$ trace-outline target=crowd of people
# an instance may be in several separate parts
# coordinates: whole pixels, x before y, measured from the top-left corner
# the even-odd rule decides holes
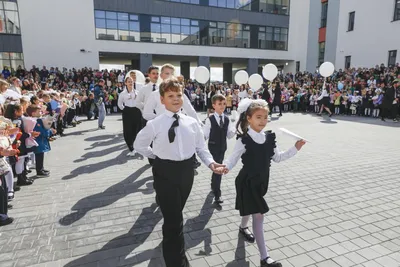
[[[138,153],[148,158],[153,168],[154,185],[156,200],[164,216],[163,235],[163,255],[167,266],[189,266],[184,247],[182,210],[193,186],[194,169],[200,165],[196,157],[196,153],[203,163],[212,170],[211,187],[216,205],[222,205],[221,175],[229,172],[242,157],[243,166],[236,180],[236,207],[242,217],[238,232],[249,242],[256,242],[260,252],[260,266],[265,267],[279,267],[283,265],[271,258],[265,245],[263,230],[263,216],[269,209],[264,197],[268,190],[270,161],[279,162],[293,157],[306,142],[299,140],[290,150],[283,152],[279,151],[273,133],[263,131],[273,110],[278,109],[280,117],[284,111],[321,113],[325,111],[331,115],[350,115],[379,117],[383,120],[390,118],[396,121],[399,114],[400,78],[400,65],[389,67],[383,65],[368,69],[357,69],[339,70],[326,80],[317,73],[299,72],[295,74],[280,74],[273,83],[265,81],[261,88],[250,88],[248,84],[240,85],[230,85],[226,82],[203,85],[191,80],[185,80],[183,76],[174,77],[175,67],[166,63],[161,69],[150,65],[144,83],[139,83],[136,71],[100,71],[87,68],[70,70],[44,67],[40,70],[34,66],[29,72],[20,67],[16,70],[3,69],[0,84],[0,102],[1,106],[0,129],[1,144],[0,149],[0,226],[12,223],[13,219],[7,215],[8,202],[15,198],[14,193],[19,187],[32,184],[34,180],[28,176],[34,166],[37,176],[48,177],[51,171],[44,169],[44,153],[50,151],[50,142],[64,135],[64,129],[79,124],[78,116],[86,116],[88,120],[97,119],[99,129],[105,129],[106,114],[122,112],[124,139],[129,150],[127,156],[134,156]],[[233,152],[225,162],[226,140],[237,135],[238,139]],[[207,119],[201,122],[195,111],[207,111]],[[235,122],[228,116],[233,110],[239,115]],[[247,226],[251,215],[253,219],[253,234]],[[14,186],[14,176],[18,182]]]

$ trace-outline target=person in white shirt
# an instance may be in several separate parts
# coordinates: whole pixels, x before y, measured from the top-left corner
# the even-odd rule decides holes
[[[329,117],[331,117],[333,115],[329,108],[330,104],[330,92],[329,88],[326,87],[324,83],[324,85],[323,90],[321,94],[318,98],[317,100],[322,102],[321,106],[320,111],[317,115],[321,116],[324,109],[329,113]]]
[[[129,77],[132,78],[133,82],[133,89],[137,90],[135,91],[137,92],[141,91],[140,90],[144,85],[141,83],[137,82],[137,75],[135,70],[129,72]]]
[[[183,216],[182,212],[186,202],[190,194],[194,179],[193,160],[194,154],[197,153],[203,162],[212,170],[222,172],[223,165],[215,163],[205,144],[204,135],[197,121],[190,117],[183,114],[181,110],[183,103],[183,89],[176,78],[172,78],[163,82],[160,87],[161,102],[165,105],[166,111],[155,119],[148,122],[138,135],[134,143],[134,149],[144,156],[154,159],[153,171],[154,185],[159,205],[164,218],[162,247],[164,260],[167,267],[188,267],[189,263],[185,251],[185,245],[183,231]],[[153,148],[149,147],[153,141]]]
[[[144,113],[144,108],[147,104],[149,98],[153,91],[159,90],[158,89],[157,83],[159,76],[159,68],[155,66],[150,66],[148,69],[148,77],[151,81],[148,83],[139,90],[138,95],[138,108],[142,111],[142,115],[144,120],[143,126],[145,126],[148,119],[145,118]]]
[[[144,107],[143,111],[143,115],[144,119],[148,121],[153,119],[165,112],[165,106],[161,103],[159,90],[155,90],[155,91],[151,93]],[[198,117],[196,112],[187,96],[184,94],[183,109],[183,113],[184,113],[193,118],[201,125],[203,125]],[[175,69],[171,64],[166,64],[162,66],[160,76],[163,81],[169,78],[174,75]]]
[[[269,254],[265,244],[263,224],[264,214],[268,212],[269,208],[264,198],[268,190],[271,161],[278,162],[291,158],[300,150],[305,143],[303,140],[297,141],[294,146],[285,152],[281,152],[276,145],[275,134],[270,131],[264,132],[264,129],[267,124],[269,111],[267,101],[260,99],[256,100],[244,99],[239,103],[238,111],[240,118],[238,124],[238,133],[240,137],[237,141],[233,152],[225,162],[225,173],[231,170],[237,163],[240,158],[242,158],[243,166],[235,180],[236,194],[236,209],[239,210],[242,220],[239,228],[239,232],[247,241],[253,243],[255,240],[260,253],[260,267],[282,267],[282,264],[272,259]],[[249,230],[247,225],[249,220],[252,215],[253,230],[254,234]]]
[[[212,105],[215,112],[210,116],[206,119],[205,124],[203,128],[205,139],[209,139],[208,147],[213,157],[214,161],[218,162],[222,162],[224,158],[225,153],[227,149],[227,138],[231,139],[236,134],[236,130],[233,123],[230,121],[229,117],[224,114],[226,107],[226,99],[224,95],[217,94],[212,97]],[[221,198],[221,188],[220,190],[222,176],[217,174],[213,173],[211,179],[211,189],[214,195],[214,200],[217,205],[223,204],[223,200]]]
[[[118,78],[118,83],[123,83],[124,81],[125,76],[123,72],[122,72],[118,75],[118,76],[117,80]]]
[[[125,141],[130,151],[126,156],[135,156],[136,152],[133,147],[133,144],[135,140],[137,135],[142,128],[142,117],[141,112],[137,106],[137,90],[135,90],[133,85],[134,83],[131,77],[125,77],[125,83],[126,87],[124,91],[119,95],[118,102],[118,106],[122,112],[123,128],[123,133]]]

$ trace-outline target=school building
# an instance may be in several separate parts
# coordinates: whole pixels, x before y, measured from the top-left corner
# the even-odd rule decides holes
[[[400,39],[400,0],[373,0],[164,0],[0,0],[0,67],[24,65],[28,68],[32,66],[85,67],[99,68],[99,64],[119,64],[144,71],[150,65],[168,62],[180,67],[182,75],[189,77],[190,66],[223,67],[223,79],[231,83],[234,70],[246,69],[250,74],[260,72],[263,65],[272,62],[285,72],[313,71],[324,61],[332,61],[337,69],[347,67],[371,67],[382,63],[387,64],[396,62]]]

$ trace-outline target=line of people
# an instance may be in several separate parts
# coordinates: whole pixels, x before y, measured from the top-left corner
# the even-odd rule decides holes
[[[241,157],[244,164],[236,180],[236,206],[242,217],[238,230],[248,242],[257,242],[260,252],[260,267],[278,267],[283,265],[270,257],[265,242],[263,232],[263,218],[269,207],[263,198],[268,189],[270,161],[280,162],[294,156],[306,142],[302,141],[296,142],[295,146],[285,152],[281,152],[276,145],[275,136],[272,132],[263,132],[268,120],[268,103],[263,100],[242,100],[238,109],[240,117],[236,128],[229,117],[224,114],[226,107],[226,97],[221,94],[213,95],[212,104],[215,112],[202,124],[184,92],[184,84],[174,77],[174,66],[167,64],[161,68],[161,77],[163,81],[159,87],[156,83],[158,79],[158,68],[151,66],[148,72],[149,84],[137,85],[135,74],[130,73],[125,79],[126,89],[120,94],[119,106],[123,113],[123,125],[125,141],[130,151],[129,156],[139,153],[151,160],[156,200],[164,216],[162,253],[167,267],[190,266],[185,253],[185,244],[183,232],[183,210],[192,188],[195,174],[193,164],[197,154],[203,163],[212,170],[211,187],[216,205],[223,204],[221,188],[222,175],[228,173]],[[227,147],[227,138],[232,138],[238,133],[238,140],[231,156],[224,163],[224,157]],[[248,227],[249,217],[253,218],[253,234]]]

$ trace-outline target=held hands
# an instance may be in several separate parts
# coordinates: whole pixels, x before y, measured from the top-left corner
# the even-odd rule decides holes
[[[305,146],[306,142],[304,140],[300,140],[296,142],[295,145],[296,149],[299,151],[300,151],[304,144]]]
[[[219,174],[221,175],[226,174],[230,171],[229,170],[226,166],[227,165],[216,163],[215,162],[211,164],[210,163],[209,167],[214,173]]]

